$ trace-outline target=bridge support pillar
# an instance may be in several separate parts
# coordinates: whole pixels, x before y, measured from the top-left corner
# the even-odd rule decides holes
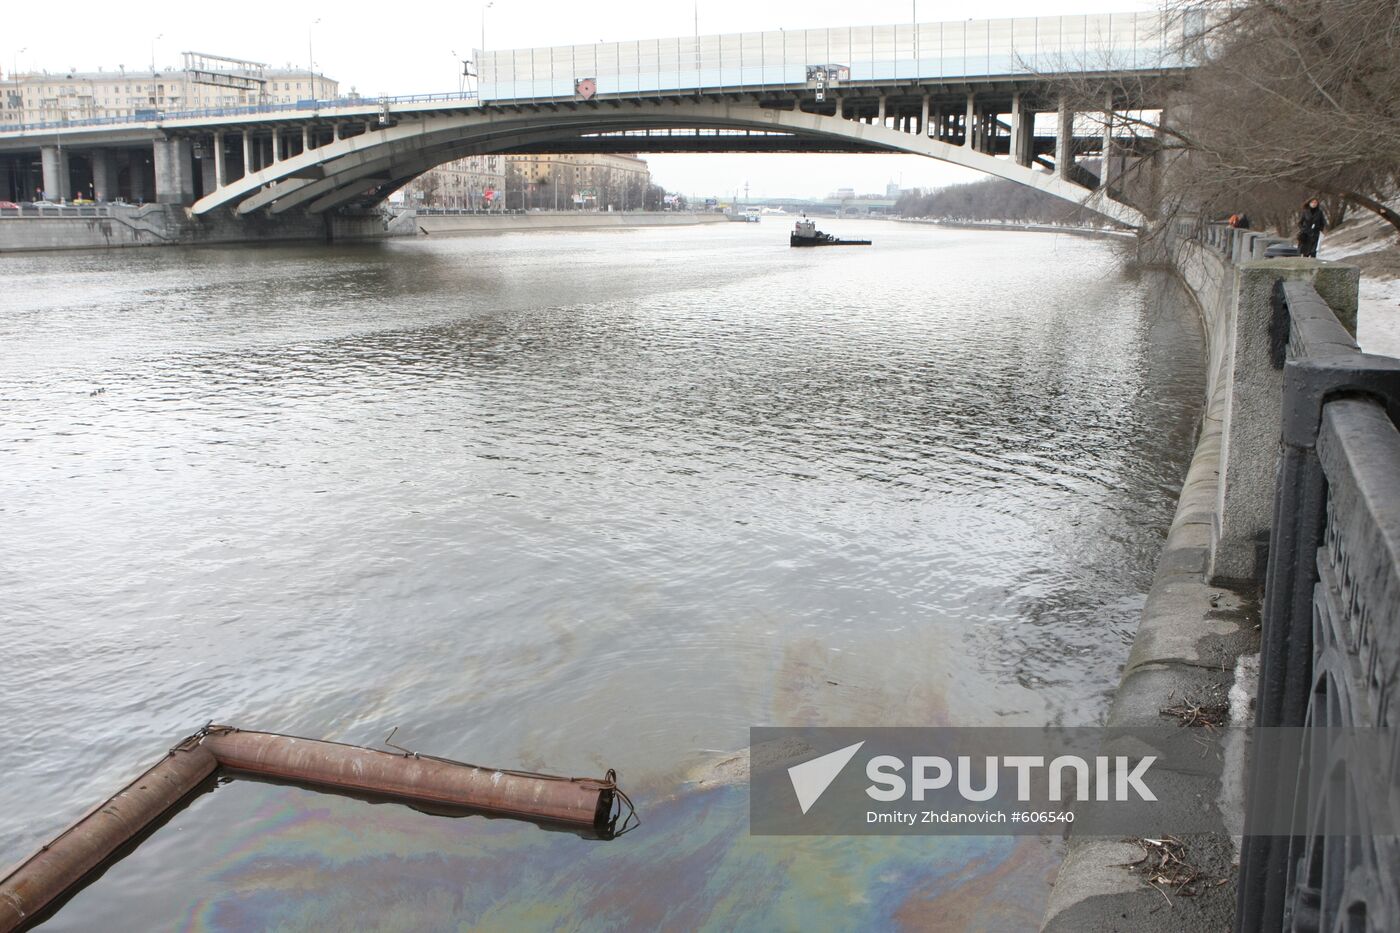
[[[9,166],[10,187],[6,190],[10,192],[8,199],[18,201],[31,201],[35,199],[36,180],[32,168],[32,159],[28,157],[14,157],[6,160]]]
[[[246,176],[253,172],[251,157],[251,148],[249,135],[246,130],[241,134],[242,148],[242,153],[243,175]]]
[[[976,148],[975,142],[977,117],[975,101],[975,96],[972,92],[967,95],[963,147],[968,148]]]
[[[881,126],[886,126],[887,110],[887,100],[886,96],[882,94],[879,98],[878,111],[878,121]]]
[[[1066,99],[1061,97],[1058,105],[1055,162],[1057,176],[1062,179],[1069,180],[1074,148],[1073,129],[1073,113],[1069,107]]]
[[[312,150],[310,129],[309,125],[304,125],[302,131],[302,150],[303,154]]]
[[[93,197],[99,202],[105,202],[112,199],[116,191],[116,174],[111,153],[107,150],[94,150],[90,154],[93,182]]]
[[[155,176],[156,202],[168,204],[191,204],[194,200],[193,172],[191,146],[188,140],[178,139],[156,140],[153,147]]]
[[[215,161],[211,156],[197,160],[200,173],[200,189],[201,196],[217,191],[217,167]]]
[[[70,174],[68,153],[60,147],[43,147],[41,151],[44,199],[48,201],[67,200],[70,196]]]
[[[215,188],[222,188],[228,182],[226,167],[224,134],[217,130],[214,134],[214,182]]]
[[[922,135],[929,136],[929,123],[930,99],[928,94],[923,94],[921,104],[921,110],[918,127],[918,132]]]
[[[1022,166],[1030,166],[1034,157],[1034,112],[1026,107],[1019,92],[1013,94],[1012,131],[1010,154],[1013,161]]]
[[[3,166],[0,170],[0,196],[6,200],[19,201],[26,201],[32,199],[28,191],[29,186],[24,164],[18,157],[4,157],[0,162]]]
[[[1023,146],[1022,141],[1024,130],[1024,120],[1020,92],[1013,92],[1012,98],[1011,123],[1011,131],[1008,150],[1009,159],[1018,164],[1024,164],[1021,159]]]
[[[1105,104],[1102,149],[1102,160],[1100,176],[1100,187],[1105,188],[1109,185],[1112,174],[1111,168],[1114,155],[1113,135],[1114,123],[1114,101],[1111,91],[1107,96]]]
[[[836,98],[836,102],[835,117],[839,119],[844,118],[844,98],[838,95]]]
[[[141,150],[129,150],[126,156],[128,175],[129,196],[132,201],[139,204],[146,202],[149,188],[147,179],[150,172],[150,161]]]

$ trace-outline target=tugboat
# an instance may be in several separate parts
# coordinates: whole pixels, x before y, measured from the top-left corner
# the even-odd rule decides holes
[[[872,245],[870,240],[843,240],[817,230],[814,221],[804,218],[796,223],[795,229],[790,236],[790,247],[830,246],[841,245]]]

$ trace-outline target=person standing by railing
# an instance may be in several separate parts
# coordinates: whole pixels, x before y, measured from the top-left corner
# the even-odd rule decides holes
[[[1316,258],[1321,236],[1327,225],[1327,218],[1318,198],[1313,197],[1303,206],[1299,218],[1298,246],[1301,256]]]

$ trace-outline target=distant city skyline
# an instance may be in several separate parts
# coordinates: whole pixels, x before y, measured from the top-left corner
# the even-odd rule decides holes
[[[0,45],[0,70],[89,71],[179,66],[181,52],[199,51],[260,61],[276,67],[304,67],[313,57],[316,70],[367,96],[457,91],[461,82],[461,62],[482,44],[497,49],[686,35],[781,29],[910,22],[916,13],[919,21],[1136,11],[1159,8],[1154,0],[1059,0],[1048,5],[1027,0],[875,0],[856,6],[833,0],[781,0],[759,4],[730,0],[661,4],[628,0],[610,3],[603,17],[597,7],[549,0],[526,4],[492,0],[465,3],[403,2],[395,5],[389,22],[382,6],[353,3],[334,5],[288,0],[278,5],[275,19],[160,0],[145,3],[140,18],[105,3],[79,0],[65,9],[64,28],[55,28],[52,10],[28,4],[6,12],[5,44]],[[903,180],[903,187],[931,188],[981,179],[981,174],[914,155],[646,154],[656,183],[683,194],[731,195],[748,183],[753,197],[822,197],[836,188],[850,187],[860,192],[884,192],[887,182]]]

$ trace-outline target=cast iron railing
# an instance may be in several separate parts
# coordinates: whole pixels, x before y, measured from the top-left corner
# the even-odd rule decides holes
[[[1309,282],[1288,281],[1275,286],[1274,365],[1284,367],[1282,448],[1265,590],[1256,727],[1390,729],[1400,723],[1400,430],[1400,359],[1364,354]],[[1400,762],[1394,748],[1378,756],[1383,766],[1354,768],[1345,755],[1326,756],[1308,787],[1260,742],[1252,768],[1248,799],[1258,809],[1263,801],[1291,795],[1300,814],[1291,836],[1250,834],[1260,811],[1247,813],[1237,916],[1239,933],[1285,931],[1391,931],[1400,929],[1400,841],[1394,836],[1356,834],[1355,826],[1393,825],[1400,798]]]

